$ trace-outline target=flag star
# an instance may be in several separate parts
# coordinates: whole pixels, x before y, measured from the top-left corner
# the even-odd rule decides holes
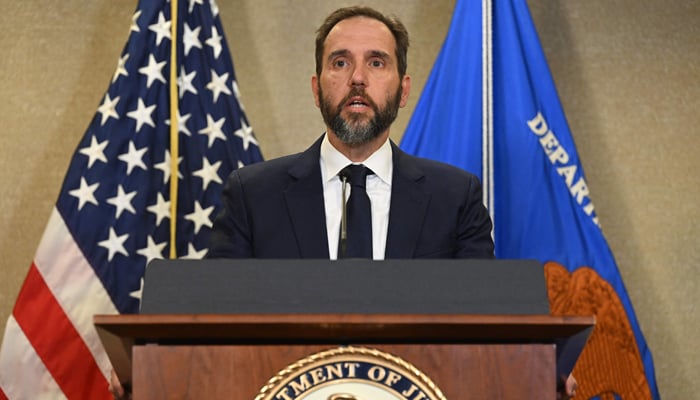
[[[239,169],[244,167],[246,165],[240,160],[238,160],[237,164],[237,168]]]
[[[244,120],[241,117],[241,128],[235,131],[234,135],[240,137],[243,141],[243,147],[245,151],[247,151],[250,143],[252,143],[257,146],[258,144],[254,136],[252,127],[247,126]]]
[[[126,62],[130,56],[127,52],[127,54],[125,54],[119,59],[117,68],[113,77],[112,82],[113,84],[119,77],[120,76],[128,76],[128,72],[125,66]]]
[[[198,131],[198,133],[208,135],[208,146],[210,149],[214,141],[218,138],[224,141],[226,138],[221,128],[225,122],[225,116],[215,122],[211,115],[207,113],[207,127]]]
[[[179,115],[178,122],[178,131],[187,135],[187,136],[191,136],[191,133],[188,128],[186,124],[189,119],[191,118],[191,114],[187,113],[189,114],[183,115],[185,116]]]
[[[101,119],[101,126],[103,126],[110,116],[115,119],[119,119],[119,116],[116,111],[116,106],[120,99],[120,96],[118,96],[114,99],[111,99],[108,92],[104,97],[103,103],[99,106],[97,111],[102,114]]]
[[[215,18],[219,13],[219,9],[217,4],[215,0],[211,0],[210,2],[211,12],[212,10],[212,14]]]
[[[217,59],[222,51],[222,46],[221,44],[222,36],[220,36],[216,28],[216,27],[212,26],[212,37],[208,39],[204,42],[208,45],[213,48],[215,59]]]
[[[140,281],[140,288],[135,291],[133,291],[129,293],[130,297],[140,300],[141,300],[142,296],[143,289],[144,283],[144,278],[141,278]]]
[[[139,167],[144,170],[148,170],[146,166],[142,159],[144,154],[146,153],[148,149],[147,147],[137,150],[133,142],[130,142],[128,152],[118,156],[118,159],[127,163],[127,175],[130,175],[134,167]]]
[[[163,12],[161,11],[158,18],[158,22],[149,26],[149,30],[153,31],[157,36],[156,41],[156,45],[160,45],[163,38],[171,39],[171,21],[166,21]]]
[[[150,263],[154,259],[163,259],[162,252],[166,246],[168,242],[164,242],[156,244],[152,237],[148,236],[147,240],[147,244],[144,248],[137,250],[137,254],[144,256],[147,259],[146,264]]]
[[[222,92],[230,96],[231,92],[226,85],[229,73],[227,72],[221,75],[218,75],[215,70],[211,69],[212,76],[212,80],[205,87],[213,92],[213,101],[215,104],[221,92]]]
[[[160,163],[154,165],[154,168],[161,170],[164,174],[163,181],[164,184],[168,182],[171,174],[171,161],[172,163],[170,152],[167,150],[165,150],[164,161]],[[178,166],[183,159],[183,157],[178,157]],[[183,178],[182,174],[178,171],[178,178],[182,179]]]
[[[98,206],[98,202],[95,197],[94,193],[99,186],[99,182],[91,185],[88,185],[84,177],[81,177],[80,188],[69,191],[69,195],[76,197],[79,201],[78,208],[79,212],[85,204],[88,202]]]
[[[152,213],[156,215],[156,226],[159,226],[163,219],[170,218],[170,202],[165,200],[162,193],[158,193],[157,198],[156,204],[147,207],[147,210]]]
[[[128,238],[129,234],[126,234],[119,236],[116,233],[113,227],[110,227],[109,238],[105,240],[98,242],[98,245],[107,249],[108,251],[108,261],[111,261],[115,254],[118,253],[128,257],[128,253],[124,247],[124,243]]]
[[[185,21],[184,26],[184,32],[183,36],[184,48],[185,56],[187,56],[190,50],[194,47],[202,49],[202,45],[199,39],[199,34],[202,26],[191,29]]]
[[[133,15],[132,18],[132,22],[130,28],[130,32],[132,31],[136,32],[140,32],[140,30],[137,21],[141,14],[142,13],[141,10],[137,10]]]
[[[139,68],[140,73],[147,76],[147,83],[146,87],[148,88],[152,85],[153,81],[157,80],[163,83],[167,83],[162,73],[162,70],[166,64],[166,61],[158,62],[156,61],[154,56],[151,53],[149,56],[149,61],[147,66]]]
[[[194,70],[188,74],[186,72],[184,67],[182,65],[180,75],[177,80],[178,85],[179,89],[179,98],[181,99],[186,92],[190,92],[196,95],[198,94],[197,90],[192,83],[196,75],[196,70]]]
[[[195,3],[201,5],[203,5],[203,1],[201,0],[189,0],[189,13],[192,13]]]
[[[203,164],[201,169],[193,172],[193,175],[202,178],[202,190],[206,190],[210,182],[223,183],[222,179],[218,176],[218,171],[223,161],[218,161],[212,165],[206,157],[203,157]]]
[[[89,157],[88,164],[88,169],[92,166],[94,162],[98,160],[107,163],[107,159],[104,154],[104,150],[108,144],[108,139],[102,142],[98,142],[95,136],[91,136],[91,146],[80,149],[79,152]]]
[[[139,98],[138,101],[137,109],[134,110],[127,113],[127,116],[135,120],[136,120],[136,132],[140,131],[144,123],[152,127],[156,127],[151,116],[156,107],[156,104],[147,107],[141,98]]]
[[[207,252],[207,248],[206,247],[201,250],[196,250],[196,249],[192,243],[188,243],[188,253],[184,256],[180,258],[185,259],[203,259]]]
[[[123,185],[118,185],[118,192],[116,196],[106,200],[108,204],[114,205],[116,208],[116,218],[118,219],[123,211],[128,211],[132,213],[132,214],[136,214],[136,211],[131,203],[133,199],[137,194],[137,190],[126,194],[122,186]]]
[[[244,106],[241,97],[240,91],[236,80],[232,80],[232,87],[233,93],[238,103],[241,110],[244,111]]]
[[[196,235],[203,226],[212,227],[212,223],[210,219],[210,214],[214,211],[214,206],[207,207],[206,209],[202,209],[199,201],[195,201],[194,206],[195,210],[190,214],[186,214],[185,219],[192,221],[195,225],[195,229],[194,231]]]
[[[181,115],[179,113],[179,109],[178,112],[178,132],[183,133],[188,136],[191,136],[191,133],[186,125],[188,120],[191,118],[191,114]],[[164,122],[169,126],[171,122],[169,118]]]

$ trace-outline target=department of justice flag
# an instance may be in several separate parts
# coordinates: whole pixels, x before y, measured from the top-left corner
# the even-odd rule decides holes
[[[133,313],[138,311],[144,271],[149,260],[169,257],[200,258],[204,255],[213,218],[218,211],[222,184],[232,169],[263,160],[251,126],[243,110],[232,62],[215,1],[182,1],[173,5],[167,0],[141,0],[131,20],[128,39],[106,92],[72,159],[56,204],[7,324],[0,352],[0,399],[111,399],[108,384],[111,367],[91,321],[95,314]],[[172,130],[178,146],[171,146],[171,122],[177,125]],[[171,48],[175,44],[177,65],[172,65]],[[179,103],[176,115],[171,115],[171,105]],[[175,68],[176,83],[171,78],[171,68]],[[177,208],[173,225],[171,207]]]
[[[652,358],[615,261],[602,233],[580,161],[525,0],[480,1],[457,0],[448,34],[401,142],[401,147],[409,153],[448,162],[477,174],[484,183],[484,200],[494,220],[494,237],[497,257],[515,259],[539,259],[544,265],[552,313],[559,315],[596,315],[596,326],[574,369],[574,374],[579,384],[575,398],[596,399],[659,399]]]

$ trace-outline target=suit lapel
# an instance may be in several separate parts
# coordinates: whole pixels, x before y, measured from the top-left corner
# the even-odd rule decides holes
[[[392,142],[393,165],[392,189],[388,231],[386,247],[385,258],[412,258],[421,229],[424,223],[425,214],[430,200],[430,194],[422,191],[421,181],[425,178],[423,173],[414,164],[409,156],[401,150]]]
[[[327,232],[326,228],[325,211],[321,173],[319,164],[321,139],[319,139],[311,147],[301,154],[297,162],[288,171],[291,181],[284,193],[287,208],[295,234],[301,258],[308,258],[325,259],[329,258]]]

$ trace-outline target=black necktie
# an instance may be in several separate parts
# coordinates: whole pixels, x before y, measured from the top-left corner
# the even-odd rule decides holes
[[[347,237],[345,245],[345,250],[343,253],[343,241],[341,236],[341,246],[339,249],[339,258],[372,258],[372,230],[371,209],[370,200],[366,191],[366,176],[374,173],[370,169],[363,165],[349,165],[342,170],[339,174],[343,181],[349,180],[351,185],[351,192],[346,204],[347,228]]]

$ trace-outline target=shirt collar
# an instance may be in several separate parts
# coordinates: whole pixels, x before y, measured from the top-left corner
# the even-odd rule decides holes
[[[342,169],[353,162],[346,157],[329,143],[327,133],[322,140],[320,151],[320,159],[323,177],[324,182],[328,182],[335,178]],[[383,145],[362,163],[373,171],[377,177],[387,184],[391,186],[393,169],[392,154],[392,149],[389,140],[386,140]]]

